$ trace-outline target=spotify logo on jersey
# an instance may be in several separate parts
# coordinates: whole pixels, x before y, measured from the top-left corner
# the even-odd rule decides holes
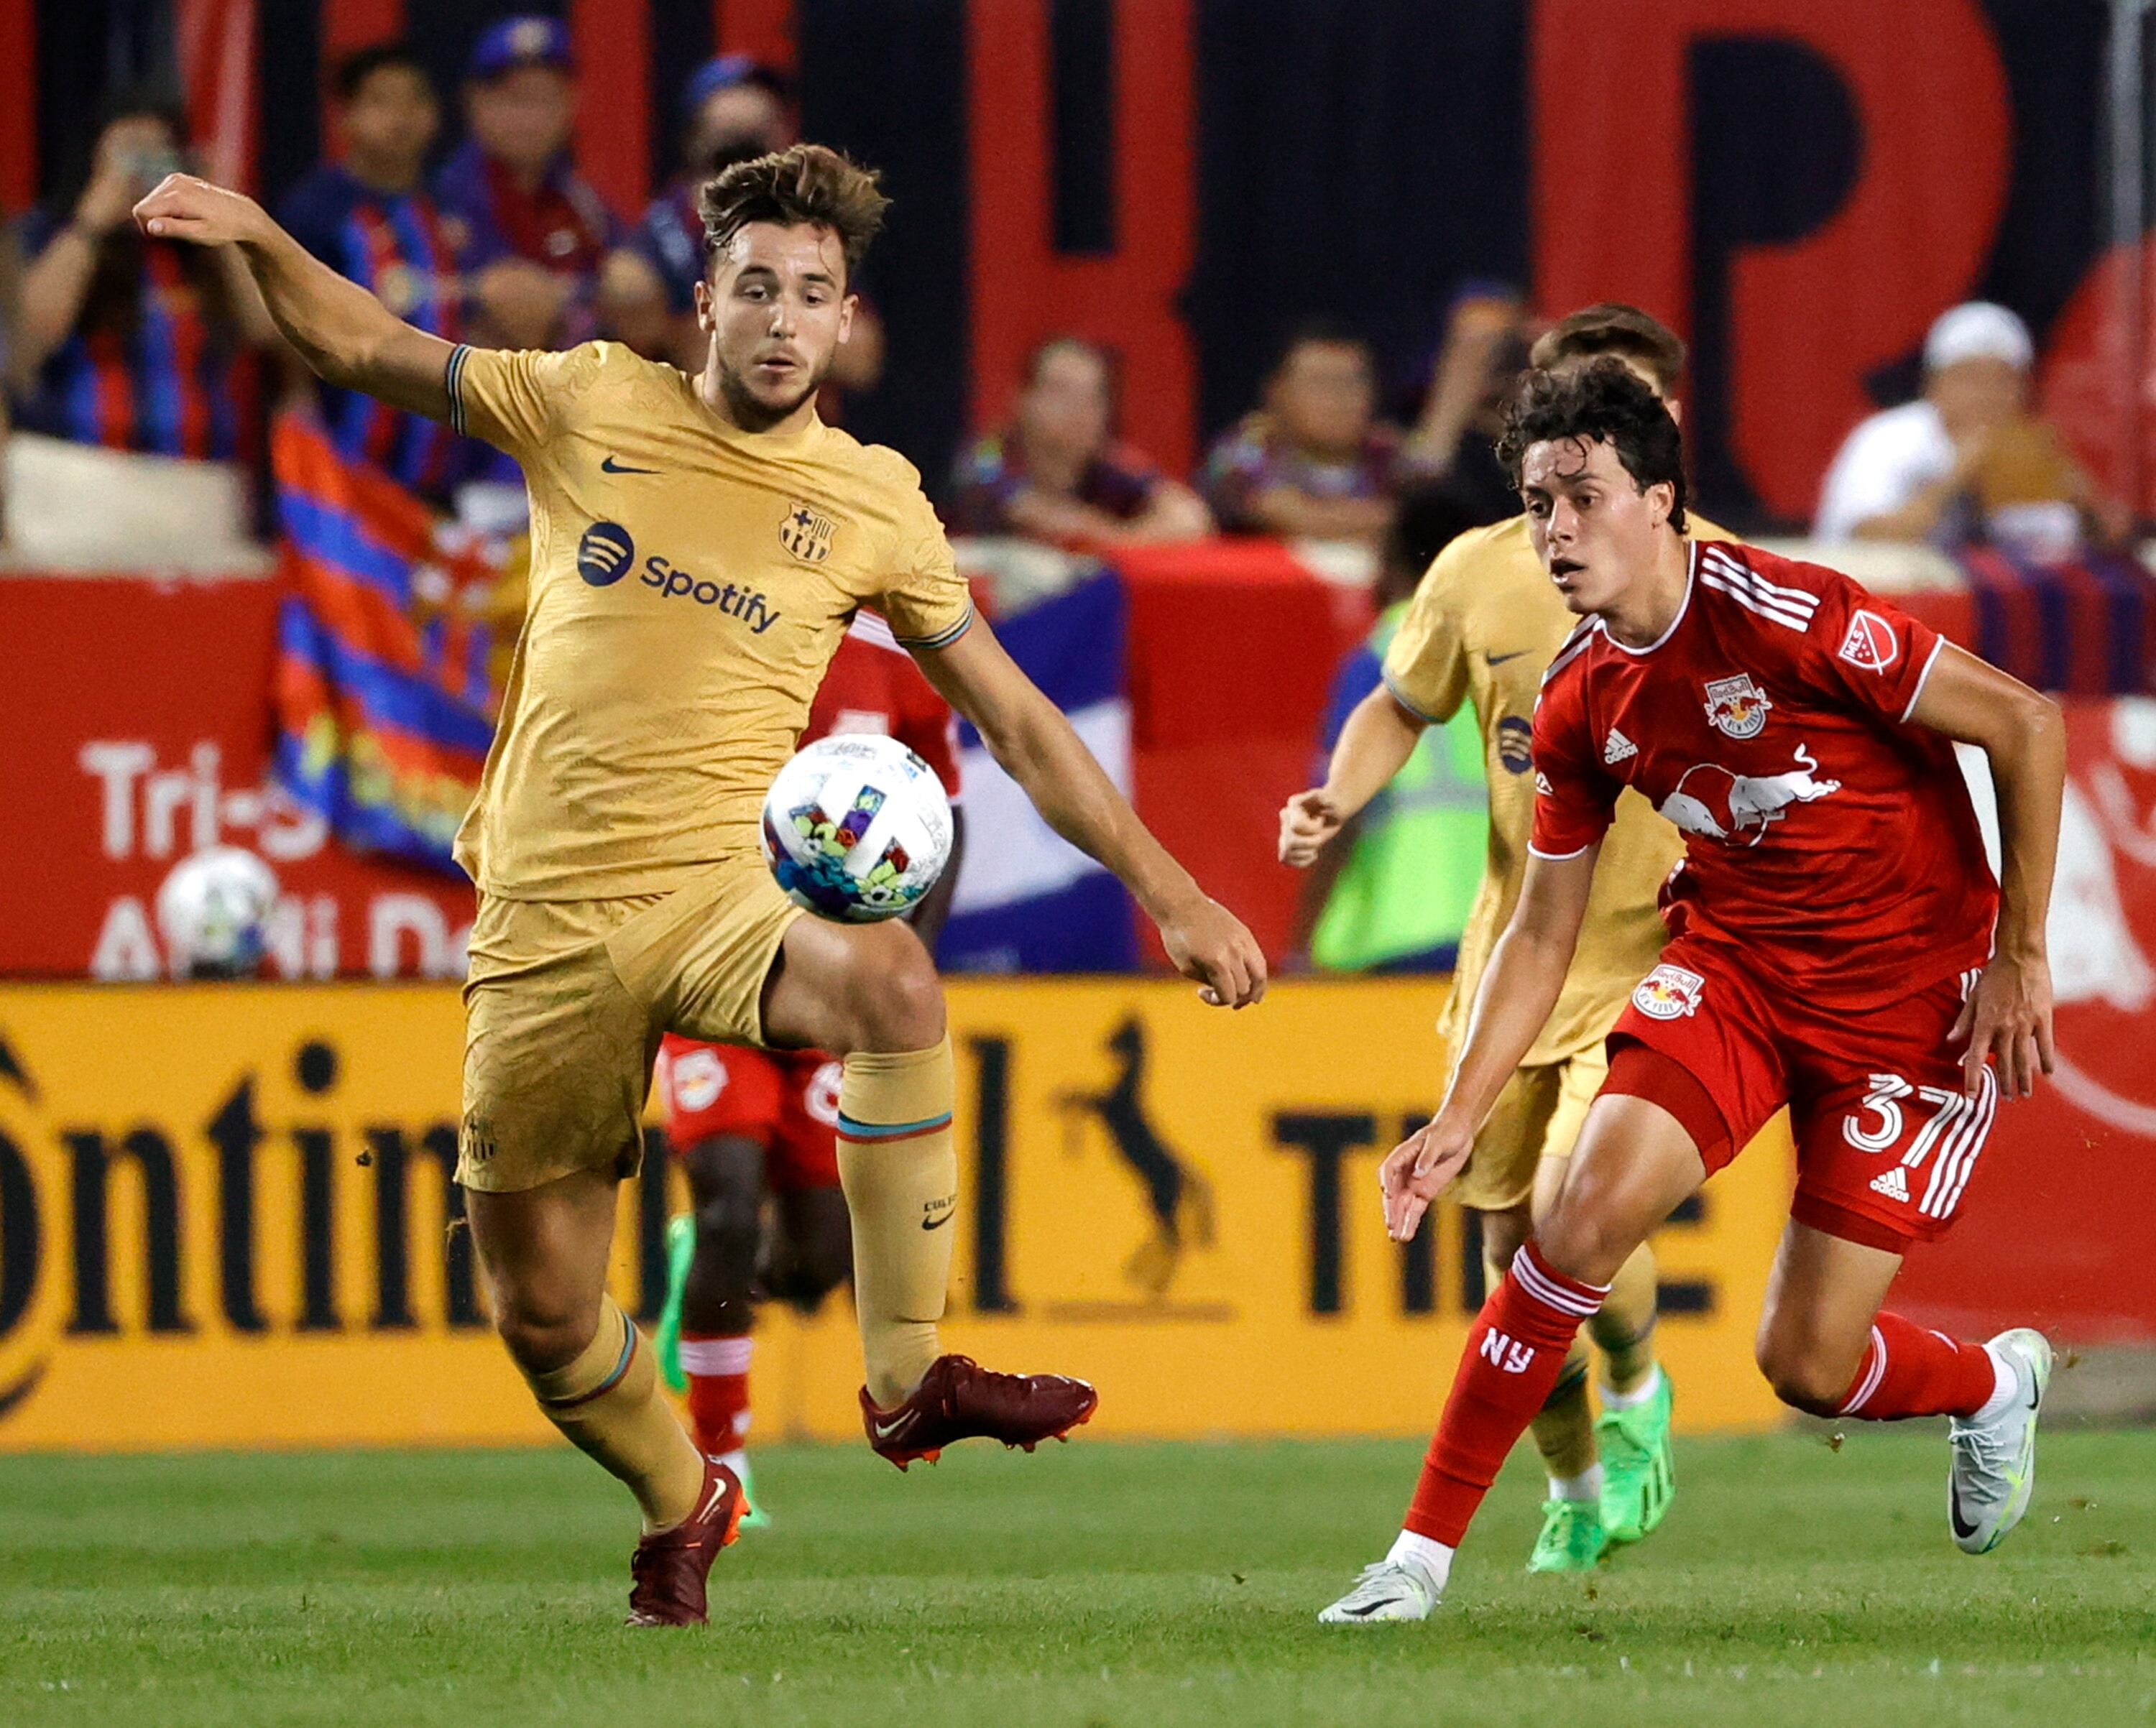
[[[597,521],[586,531],[578,545],[577,567],[582,579],[593,587],[608,587],[618,582],[629,570],[635,556],[634,540],[624,526],[610,521]]]

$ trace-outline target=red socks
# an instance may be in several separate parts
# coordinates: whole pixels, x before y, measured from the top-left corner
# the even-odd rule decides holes
[[[1486,1302],[1471,1331],[1404,1525],[1407,1531],[1455,1548],[1507,1454],[1549,1397],[1580,1323],[1598,1310],[1609,1290],[1578,1281],[1548,1267],[1531,1243],[1521,1249],[1504,1279]]]
[[[750,1336],[712,1336],[683,1334],[680,1344],[680,1361],[689,1382],[688,1407],[698,1449],[708,1456],[722,1456],[742,1448],[750,1420],[747,1377],[753,1341]]]
[[[1883,1310],[1876,1318],[1863,1360],[1837,1413],[1868,1419],[1887,1420],[1927,1415],[1974,1416],[1991,1397],[1997,1381],[1993,1359],[1983,1346],[1958,1341]]]

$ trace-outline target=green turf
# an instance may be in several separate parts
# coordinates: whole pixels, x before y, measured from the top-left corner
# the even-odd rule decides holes
[[[625,1501],[572,1453],[0,1459],[0,1724],[254,1728],[255,1724],[490,1725],[903,1725],[903,1728],[1415,1724],[1893,1725],[2046,1721],[2049,1728],[2156,1721],[2156,1433],[2051,1434],[2030,1520],[1998,1555],[1971,1560],[1951,1548],[1945,1525],[1941,1433],[1917,1427],[1854,1433],[1840,1450],[1807,1436],[1680,1443],[1678,1502],[1661,1534],[1587,1580],[1524,1577],[1539,1484],[1518,1457],[1465,1555],[1441,1617],[1424,1626],[1320,1629],[1312,1616],[1386,1545],[1417,1462],[1413,1443],[1125,1446],[1091,1440],[1029,1458],[975,1446],[903,1478],[858,1449],[769,1450],[757,1469],[778,1524],[722,1558],[707,1633],[624,1633]]]

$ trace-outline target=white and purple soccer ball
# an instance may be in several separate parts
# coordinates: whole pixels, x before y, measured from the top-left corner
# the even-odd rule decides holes
[[[264,956],[268,920],[280,890],[276,877],[262,859],[241,847],[216,846],[198,851],[175,866],[159,889],[156,902],[157,918],[166,941],[174,976],[183,977],[245,977],[255,975]]]
[[[764,802],[761,829],[764,855],[781,889],[796,903],[819,916],[841,923],[874,922],[905,914],[930,890],[948,861],[953,824],[948,800],[935,770],[903,744],[885,735],[845,734],[827,736],[802,749],[779,771]]]

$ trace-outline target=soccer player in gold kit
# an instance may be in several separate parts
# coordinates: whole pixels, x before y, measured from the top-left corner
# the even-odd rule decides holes
[[[1529,726],[1543,674],[1576,623],[1535,556],[1524,515],[1459,536],[1427,572],[1387,655],[1383,683],[1351,715],[1332,757],[1326,786],[1296,795],[1282,811],[1281,857],[1302,868],[1404,765],[1425,725],[1440,724],[1471,701],[1485,739],[1491,818],[1486,867],[1440,1031],[1457,1049],[1478,979],[1520,894],[1534,801]],[[1656,910],[1657,890],[1683,852],[1681,834],[1636,796],[1625,798],[1604,850],[1577,956],[1556,1009],[1482,1128],[1454,1192],[1481,1218],[1484,1263],[1493,1287],[1562,1186],[1573,1144],[1608,1067],[1602,1043],[1635,985],[1655,965],[1667,934]],[[1603,1309],[1586,1329],[1604,1355],[1603,1416],[1596,1422],[1588,1402],[1589,1351],[1578,1341],[1532,1432],[1550,1479],[1543,1528],[1528,1562],[1532,1572],[1568,1572],[1593,1566],[1609,1544],[1638,1541],[1658,1525],[1675,1492],[1668,1439],[1671,1388],[1652,1350],[1657,1284],[1652,1250],[1643,1245],[1624,1266]],[[1537,341],[1532,362],[1545,369],[1607,353],[1621,360],[1662,397],[1671,397],[1682,369],[1684,346],[1673,333],[1638,309],[1606,302],[1568,315]],[[1695,515],[1691,532],[1702,541],[1731,537]]]
[[[757,833],[762,795],[794,745],[824,671],[858,608],[873,608],[1056,829],[1116,873],[1157,923],[1170,957],[1214,1004],[1240,1008],[1262,995],[1265,963],[1254,940],[1149,834],[1068,725],[978,621],[913,468],[820,422],[814,402],[853,318],[850,282],[887,207],[873,177],[826,148],[803,145],[729,168],[702,190],[709,264],[696,297],[707,361],[696,377],[603,341],[554,354],[458,347],[403,324],[368,293],[315,261],[249,198],[185,175],[168,177],[136,210],[151,236],[239,247],[284,336],[323,378],[471,432],[519,459],[532,515],[531,596],[493,748],[457,851],[481,896],[471,941],[459,1177],[496,1328],[548,1419],[632,1490],[642,1511],[629,1624],[701,1623],[710,1564],[734,1534],[744,1500],[732,1471],[699,1454],[658,1388],[650,1349],[604,1288],[619,1181],[638,1167],[641,1110],[661,1033],[843,1054],[839,1161],[855,1232],[855,1280],[866,1373],[860,1402],[870,1445],[901,1465],[970,1435],[1029,1446],[1090,1417],[1093,1388],[1068,1377],[995,1374],[939,1347],[957,1204],[953,1070],[940,985],[926,949],[903,922],[847,927],[800,915],[763,868]]]

